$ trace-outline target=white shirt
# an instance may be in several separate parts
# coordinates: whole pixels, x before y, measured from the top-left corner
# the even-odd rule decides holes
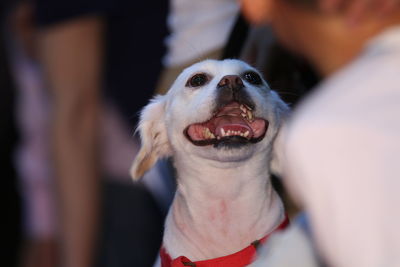
[[[285,132],[285,155],[284,164],[286,183],[296,199],[301,202],[309,215],[317,243],[323,254],[332,266],[367,267],[383,267],[400,266],[400,26],[388,30],[370,42],[363,53],[353,62],[324,82],[303,104],[294,115]]]
[[[239,13],[239,4],[237,0],[171,0],[170,13],[168,17],[168,23],[171,33],[166,40],[166,44],[168,48],[168,52],[164,59],[164,65],[169,67],[185,64],[215,49],[223,47],[230,33],[237,14]]]

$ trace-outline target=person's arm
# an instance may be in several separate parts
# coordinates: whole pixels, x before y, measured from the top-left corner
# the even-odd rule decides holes
[[[99,194],[98,151],[98,127],[100,84],[100,80],[102,61],[102,21],[97,16],[79,19],[42,29],[39,34],[39,43],[40,55],[44,68],[49,87],[51,91],[53,104],[52,125],[52,140],[57,183],[61,229],[61,265],[68,267],[86,267],[92,265],[97,231],[98,231]]]
[[[347,13],[349,24],[357,24],[363,17],[371,14],[371,10],[375,14],[383,16],[400,7],[400,0],[319,0],[319,7],[325,12],[329,12],[333,13],[344,8]],[[273,4],[273,0],[258,1],[246,0],[241,0],[242,11],[253,24],[264,24],[269,22],[265,19],[270,17],[269,11],[270,9],[270,5]]]
[[[372,11],[376,14],[384,16],[399,7],[400,7],[400,0],[346,0],[320,0],[320,5],[323,10],[329,12],[334,12],[339,9],[346,8],[347,12],[348,19],[351,24],[355,24],[359,21],[364,17],[371,14],[370,12]]]
[[[354,6],[356,5],[360,8],[366,9],[376,7],[381,11],[383,12],[387,12],[393,9],[400,4],[400,0],[354,0],[350,1],[346,0],[321,0],[321,7],[325,10],[329,11],[333,11],[339,8],[343,5],[345,5],[349,3]]]

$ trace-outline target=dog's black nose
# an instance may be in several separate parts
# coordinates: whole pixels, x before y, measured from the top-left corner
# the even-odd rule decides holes
[[[241,78],[239,76],[235,75],[227,75],[222,78],[218,84],[218,86],[219,88],[224,87],[228,87],[232,89],[233,90],[241,89],[243,87],[243,83]]]

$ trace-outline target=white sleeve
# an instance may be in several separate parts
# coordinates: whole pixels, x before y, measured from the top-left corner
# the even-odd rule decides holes
[[[320,119],[307,122],[303,121],[294,125],[287,136],[285,150],[285,179],[289,189],[303,205],[310,217],[311,224],[318,244],[324,254],[332,266],[400,266],[400,210],[398,206],[400,202],[400,147],[398,125],[389,125],[386,129],[373,123],[356,124],[347,119],[337,122]]]

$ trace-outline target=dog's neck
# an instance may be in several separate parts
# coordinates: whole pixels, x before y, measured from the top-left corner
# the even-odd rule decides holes
[[[270,182],[269,171],[266,167],[268,160],[265,154],[250,158],[251,162],[247,161],[231,163],[224,163],[201,160],[185,156],[181,157],[175,157],[175,161],[178,171],[178,186],[173,203],[167,218],[164,239],[164,246],[173,259],[183,255],[194,261],[219,257],[237,252],[256,240],[261,238],[270,232],[283,220],[284,214],[283,206],[279,197],[273,189]]]

